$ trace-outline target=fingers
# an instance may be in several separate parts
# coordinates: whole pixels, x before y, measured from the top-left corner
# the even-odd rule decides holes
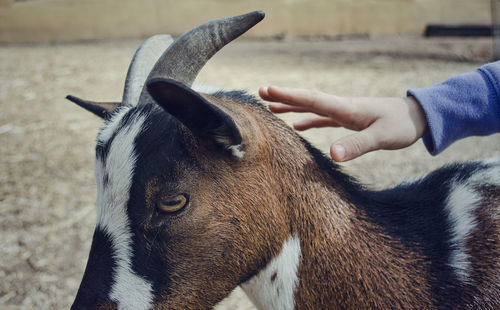
[[[291,88],[272,86],[265,88],[259,88],[259,94],[262,99],[272,102],[269,106],[272,111],[276,110],[281,111],[279,113],[286,111],[296,111],[291,108],[275,104],[278,103],[284,104],[291,106],[299,107],[302,109],[296,109],[302,112],[311,112],[322,115],[327,115],[332,114],[339,110],[348,109],[347,105],[343,103],[340,97],[329,95],[319,92],[302,89]]]
[[[314,118],[310,118],[294,122],[293,127],[297,130],[302,130],[300,131],[306,130],[312,128],[333,127],[340,127],[341,125],[332,119],[328,117],[312,117]]]
[[[258,92],[260,97],[264,100],[272,102],[273,102],[277,101],[268,93],[268,87],[260,87]]]
[[[259,96],[263,99],[267,101],[270,101],[269,108],[272,112],[276,113],[297,112],[308,112],[305,108],[280,102],[283,101],[278,97],[276,98],[270,95],[267,87],[263,87],[259,88]]]
[[[379,137],[373,129],[368,128],[368,129],[359,132],[342,138],[338,140],[332,145],[330,149],[330,153],[333,159],[338,162],[347,161],[358,157],[368,152],[380,149]]]
[[[295,112],[309,112],[306,108],[298,106],[291,105],[277,102],[274,102],[269,104],[269,108],[272,112],[276,113]]]

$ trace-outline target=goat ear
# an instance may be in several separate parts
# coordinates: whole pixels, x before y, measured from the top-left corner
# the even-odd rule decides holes
[[[160,106],[167,112],[175,117],[187,127],[196,136],[204,139],[208,139],[225,148],[231,151],[234,156],[242,158],[244,154],[242,147],[242,137],[234,121],[230,116],[214,105],[209,102],[192,89],[177,81],[171,79],[161,78],[155,78],[147,82],[147,88],[149,93]]]
[[[118,102],[95,102],[81,99],[71,95],[69,95],[65,98],[75,103],[83,108],[104,119],[108,119],[113,111],[122,103]]]

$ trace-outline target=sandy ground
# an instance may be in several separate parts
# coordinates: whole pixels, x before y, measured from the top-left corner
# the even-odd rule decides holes
[[[128,63],[140,41],[120,41],[85,44],[53,45],[23,45],[0,46],[0,309],[68,309],[76,293],[86,262],[95,221],[95,206],[96,188],[93,177],[94,140],[102,121],[63,99],[65,95],[72,94],[95,100],[116,100],[120,98]],[[239,42],[226,48],[209,63],[197,81],[231,89],[247,89],[254,94],[260,85],[275,84],[311,88],[343,95],[404,96],[407,88],[423,86],[443,80],[452,75],[472,70],[490,56],[489,40],[426,40],[411,38],[394,38],[377,40],[318,42]],[[375,152],[341,165],[344,169],[372,187],[379,188],[393,184],[405,178],[420,175],[446,163],[500,155],[500,134],[483,138],[471,138],[458,142],[437,157],[431,157],[420,142],[404,150]],[[347,132],[343,130],[321,129],[303,134],[322,150],[328,151],[330,143]],[[255,309],[241,290],[237,290],[216,309]],[[300,116],[290,114],[283,117],[288,123]]]

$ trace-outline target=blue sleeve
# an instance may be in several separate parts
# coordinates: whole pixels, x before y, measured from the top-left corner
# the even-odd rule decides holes
[[[431,155],[438,154],[455,141],[470,136],[483,136],[492,134],[500,131],[500,61],[483,66],[472,72],[458,75],[438,84],[425,88],[409,89],[407,94],[414,97],[420,104],[425,112],[429,127],[429,134],[423,137],[424,144]]]

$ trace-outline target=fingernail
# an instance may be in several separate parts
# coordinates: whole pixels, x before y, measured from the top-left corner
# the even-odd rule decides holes
[[[274,111],[272,110],[278,108],[275,106],[277,105],[273,103],[269,103],[268,106],[268,107],[271,111],[272,112]]]
[[[334,149],[334,153],[336,156],[338,160],[343,160],[345,156],[345,149],[342,145],[338,144],[336,145],[335,145],[333,149]]]

